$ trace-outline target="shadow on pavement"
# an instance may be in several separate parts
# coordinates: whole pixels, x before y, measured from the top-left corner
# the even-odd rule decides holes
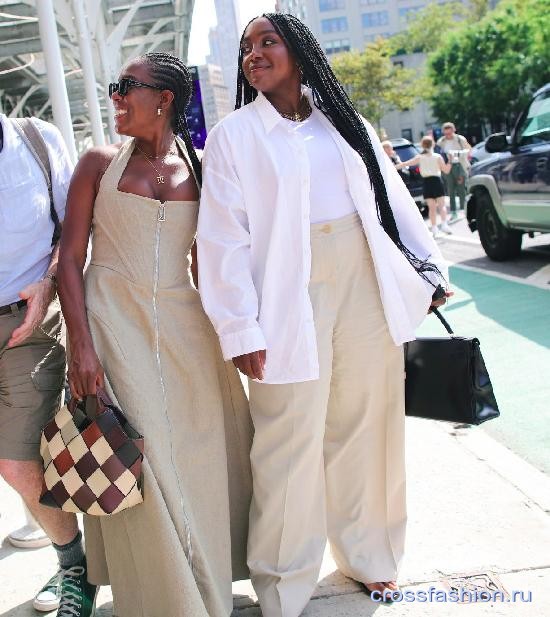
[[[32,549],[27,548],[23,549],[14,547],[9,541],[7,537],[5,537],[2,542],[0,546],[0,560],[6,559],[15,553],[23,550],[30,555],[36,552],[41,550],[40,548]]]
[[[45,615],[46,613],[39,613],[34,609],[33,604],[33,600],[29,600],[29,601],[10,609],[7,611],[0,614],[0,617],[35,617],[38,615]],[[55,615],[55,613],[48,613],[50,615]]]

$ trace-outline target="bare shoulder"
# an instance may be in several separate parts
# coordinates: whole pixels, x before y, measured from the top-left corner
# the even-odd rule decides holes
[[[86,151],[80,158],[78,163],[79,167],[84,168],[88,171],[104,172],[118,152],[122,144],[114,144],[110,145],[93,147]]]
[[[74,175],[79,178],[84,178],[88,181],[92,181],[95,185],[97,190],[100,181],[110,164],[121,148],[122,144],[114,144],[110,145],[93,147],[86,151],[80,158]]]

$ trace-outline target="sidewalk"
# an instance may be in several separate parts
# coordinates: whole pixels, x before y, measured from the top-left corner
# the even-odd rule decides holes
[[[409,520],[406,557],[399,580],[403,591],[429,590],[430,586],[444,591],[446,579],[477,574],[490,576],[508,592],[522,591],[525,601],[532,594],[532,602],[522,602],[519,595],[515,603],[478,602],[467,607],[456,603],[428,602],[402,602],[381,606],[366,597],[355,583],[337,573],[327,552],[316,595],[304,612],[304,617],[367,617],[378,611],[389,617],[436,615],[442,617],[460,615],[477,616],[550,617],[550,478],[532,467],[488,436],[479,428],[463,429],[440,423],[407,419],[408,490]],[[4,540],[0,550],[0,617],[26,617],[39,615],[32,608],[32,595],[51,574],[56,566],[52,548],[29,551],[15,550]],[[0,483],[0,538],[19,523],[22,517],[18,500],[6,486]],[[235,605],[234,617],[260,617],[250,582],[241,582],[234,585]],[[97,617],[112,617],[110,589],[102,589],[98,601]]]

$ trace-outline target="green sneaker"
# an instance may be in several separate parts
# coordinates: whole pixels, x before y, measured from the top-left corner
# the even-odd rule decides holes
[[[48,612],[58,609],[57,617],[93,617],[95,610],[95,600],[97,592],[97,587],[88,583],[87,579],[86,560],[80,564],[66,569],[61,568],[46,584],[39,592],[34,600],[33,605],[36,610],[43,612]]]

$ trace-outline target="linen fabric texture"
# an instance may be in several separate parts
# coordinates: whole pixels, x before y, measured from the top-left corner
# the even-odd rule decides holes
[[[230,114],[213,129],[208,137],[203,158],[204,176],[197,240],[200,268],[200,287],[203,304],[218,334],[225,359],[262,349],[268,350],[264,378],[264,383],[289,383],[319,379],[319,363],[312,307],[308,292],[311,267],[310,222],[310,183],[316,181],[311,175],[306,147],[261,92],[255,101]],[[313,109],[312,115],[322,123],[340,150],[350,194],[359,215],[371,252],[385,316],[395,346],[414,339],[416,328],[427,315],[435,285],[446,282],[433,275],[433,285],[422,279],[385,232],[378,219],[373,191],[367,170],[361,158],[345,141],[313,102],[310,89],[304,88]],[[391,161],[384,151],[373,127],[365,121],[384,179],[389,199],[403,243],[416,255],[435,264],[446,280],[446,265],[413,200]]]
[[[112,584],[115,614],[119,617],[227,617],[232,609],[231,578],[247,578],[246,543],[251,488],[249,454],[252,430],[246,398],[235,368],[223,362],[218,341],[191,283],[187,259],[195,235],[198,210],[197,202],[168,201],[164,202],[119,191],[119,181],[134,150],[133,139],[123,145],[102,178],[94,208],[92,226],[92,256],[85,278],[86,309],[94,346],[106,375],[106,391],[113,403],[126,412],[129,423],[146,438],[143,466],[144,503],[111,517],[84,517],[89,577],[94,584]],[[177,137],[178,148],[191,170],[184,143]]]
[[[309,292],[312,301],[320,363],[320,380],[283,385],[249,381],[251,413],[256,431],[251,454],[254,492],[250,516],[249,563],[252,579],[264,615],[271,617],[299,617],[316,587],[327,537],[337,566],[343,574],[361,582],[394,581],[403,556],[406,520],[404,441],[404,356],[402,347],[394,345],[384,315],[372,258],[357,214],[336,221],[311,226],[312,268]]]

